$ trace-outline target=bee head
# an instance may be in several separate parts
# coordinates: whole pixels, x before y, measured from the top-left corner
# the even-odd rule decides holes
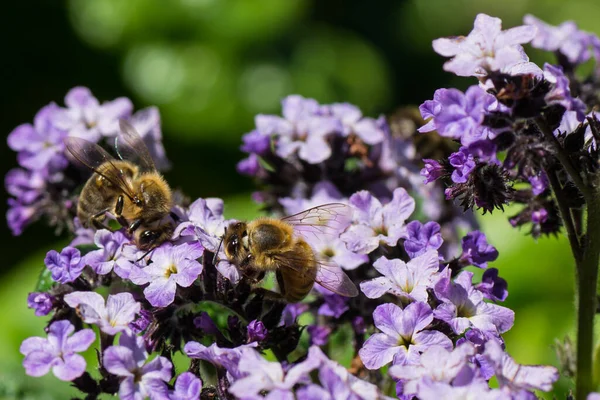
[[[231,260],[236,260],[239,258],[243,258],[243,253],[247,252],[248,248],[247,231],[246,232],[247,224],[243,222],[237,222],[229,225],[225,231],[223,238],[223,243],[226,256]]]

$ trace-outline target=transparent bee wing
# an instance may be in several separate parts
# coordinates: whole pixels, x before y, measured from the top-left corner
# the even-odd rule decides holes
[[[319,266],[315,280],[315,282],[329,290],[340,295],[348,297],[356,297],[359,293],[357,288],[350,278],[348,276],[337,264],[323,261],[318,261]]]
[[[67,149],[74,159],[85,166],[103,177],[112,184],[120,189],[126,195],[131,199],[135,198],[135,194],[128,180],[123,173],[114,163],[115,159],[101,147],[95,143],[76,137],[67,137],[64,141]]]
[[[115,146],[118,156],[123,160],[130,161],[139,166],[141,170],[145,172],[156,170],[154,162],[146,145],[136,129],[127,121],[123,119],[119,119],[120,133],[115,140]]]
[[[337,236],[350,224],[352,217],[352,208],[346,204],[338,203],[329,203],[314,207],[296,214],[282,218],[281,220],[293,226],[295,232],[309,241],[322,239],[327,240],[327,237]]]
[[[318,265],[315,280],[316,283],[337,294],[348,297],[354,297],[358,295],[358,289],[345,272],[335,263],[322,260],[316,260]],[[284,256],[276,256],[277,262],[280,269],[288,269],[301,274],[305,272],[304,266],[307,260],[295,257],[289,253]]]

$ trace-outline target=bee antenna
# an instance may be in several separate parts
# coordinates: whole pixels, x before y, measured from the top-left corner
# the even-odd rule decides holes
[[[138,262],[142,260],[149,254],[154,251],[155,248],[153,248],[149,250],[145,253],[138,259],[135,261]]]
[[[215,267],[218,260],[218,255],[224,239],[224,237],[226,233],[227,228],[225,226],[224,230],[224,234],[221,237],[221,239],[219,243],[219,245],[216,252],[215,253],[213,259],[213,265],[215,265]]]

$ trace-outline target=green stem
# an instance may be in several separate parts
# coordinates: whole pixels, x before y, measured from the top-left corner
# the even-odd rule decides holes
[[[594,192],[587,205],[587,218],[585,244],[583,256],[579,265],[577,301],[577,354],[576,399],[586,399],[587,395],[593,390],[593,332],[597,298],[596,291],[600,253],[600,191],[594,187]]]

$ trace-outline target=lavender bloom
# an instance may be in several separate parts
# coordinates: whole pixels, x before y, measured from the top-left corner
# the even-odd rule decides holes
[[[475,84],[464,93],[456,89],[437,89],[432,100],[425,101],[419,108],[423,119],[431,119],[427,124],[419,128],[419,132],[427,132],[435,130],[442,136],[460,140],[463,145],[467,146],[474,142],[494,137],[494,133],[489,128],[482,126],[486,112],[495,110],[498,106],[496,98]]]
[[[108,296],[106,304],[104,298],[100,294],[93,292],[73,292],[64,296],[64,300],[70,307],[78,309],[78,312],[84,322],[90,324],[96,324],[101,331],[109,335],[114,335],[129,328],[129,324],[135,319],[135,315],[139,313],[141,308],[141,304],[135,301],[132,294],[126,292]]]
[[[404,245],[405,250],[410,257],[413,258],[422,254],[429,250],[438,250],[441,246],[443,242],[440,231],[441,227],[437,222],[431,221],[424,224],[418,221],[412,221],[406,225],[406,231],[404,235],[405,240]]]
[[[558,379],[559,375],[556,368],[549,366],[531,366],[518,364],[504,351],[499,343],[495,341],[488,341],[485,345],[484,357],[494,369],[500,388],[506,392],[513,393],[518,393],[522,391],[538,390],[545,391],[550,391],[554,382]]]
[[[138,317],[133,321],[129,324],[129,328],[134,334],[138,334],[146,330],[152,321],[153,319],[152,313],[150,311],[142,309],[139,313]]]
[[[368,254],[377,248],[382,243],[391,246],[395,246],[405,230],[404,221],[413,213],[415,206],[415,202],[403,188],[396,188],[393,193],[393,199],[383,207],[379,200],[366,191],[360,191],[351,196],[349,200],[350,205],[355,206],[354,223],[341,235],[341,239],[345,242],[349,250],[361,254]]]
[[[420,386],[419,395],[419,400],[511,400],[516,399],[497,389],[490,389],[488,383],[482,380],[474,380],[471,384],[463,386],[452,386],[446,383],[432,381]],[[521,399],[519,396],[515,398]]]
[[[389,260],[383,256],[378,259],[372,266],[384,276],[368,280],[360,283],[360,287],[364,294],[369,298],[378,298],[382,296],[387,292],[399,297],[405,303],[416,301],[426,302],[428,297],[427,291],[432,285],[438,275],[439,265],[438,253],[434,250],[429,250],[406,263],[399,259],[395,259]]]
[[[52,369],[53,374],[59,379],[65,381],[71,381],[85,373],[86,364],[85,359],[76,353],[86,351],[95,339],[95,333],[90,329],[84,329],[74,334],[75,328],[68,320],[61,320],[51,324],[48,330],[48,338],[32,337],[24,340],[19,350],[25,357],[23,365],[28,375],[38,377],[46,374]]]
[[[94,243],[95,234],[98,232],[91,228],[84,228],[79,219],[79,218],[75,217],[73,222],[74,228],[74,234],[75,236],[69,245],[69,246],[74,247],[81,245]]]
[[[130,100],[124,97],[121,97],[109,102],[106,102],[101,105],[88,88],[82,87],[75,87],[68,92],[65,98],[65,103],[67,108],[58,110],[55,119],[55,125],[62,130],[68,131],[69,136],[73,136],[80,137],[93,142],[98,142],[102,136],[114,136],[119,132],[118,123],[119,118],[126,118],[130,116],[132,112],[133,106]]]
[[[436,318],[446,322],[450,325],[456,334],[461,334],[472,326],[482,330],[503,333],[510,329],[514,322],[514,312],[508,308],[484,302],[482,293],[472,286],[472,272],[462,271],[453,282],[447,277],[442,278],[433,286],[437,298],[443,302],[433,312]]]
[[[491,300],[496,301],[504,301],[508,295],[507,284],[506,280],[498,276],[498,270],[495,268],[490,268],[485,271],[482,277],[482,282],[476,285],[475,284],[475,288],[481,292],[483,296]]]
[[[42,292],[34,292],[29,294],[27,300],[28,308],[35,309],[35,316],[44,316],[48,314],[52,309],[54,305],[55,300],[53,296],[48,293]]]
[[[78,278],[81,274],[85,265],[83,261],[79,250],[72,247],[66,247],[59,253],[54,250],[49,251],[46,256],[44,261],[46,266],[51,272],[52,279],[60,283],[66,283],[71,282]]]
[[[174,386],[175,391],[169,391],[169,400],[199,400],[202,388],[202,382],[200,379],[190,372],[184,372],[178,376]]]
[[[23,204],[16,200],[9,197],[8,202],[9,208],[6,215],[8,226],[14,236],[17,236],[21,234],[26,226],[39,218],[39,210],[37,205],[31,205]]]
[[[545,95],[544,99],[548,105],[557,104],[562,106],[567,110],[575,111],[579,122],[583,121],[585,116],[586,106],[580,99],[572,97],[570,90],[570,83],[560,66],[556,66],[546,63],[544,66],[544,78],[553,85],[552,89]]]
[[[163,356],[155,357],[151,362],[146,362],[148,357],[142,337],[127,334],[123,334],[119,339],[119,346],[111,346],[104,351],[104,366],[108,372],[122,378],[119,390],[119,398],[127,400],[139,399],[148,396],[152,399],[168,399],[168,389],[166,384],[171,378],[172,363]]]
[[[153,307],[164,307],[170,304],[174,301],[177,286],[187,287],[191,286],[198,277],[202,271],[202,264],[195,260],[200,257],[204,250],[203,246],[198,242],[190,242],[175,246],[169,245],[163,245],[155,250],[152,257],[152,263],[144,268],[133,267],[128,278],[134,283],[138,285],[149,284],[144,290],[144,295]]]
[[[591,56],[589,49],[591,43],[590,34],[586,32],[579,30],[574,22],[570,21],[564,22],[558,26],[552,26],[540,20],[532,15],[528,14],[524,18],[523,22],[528,25],[535,26],[537,30],[536,34],[531,43],[532,47],[550,51],[557,51],[566,57],[571,64],[580,64],[586,62]]]
[[[239,378],[232,383],[229,389],[231,393],[240,398],[251,398],[264,391],[268,391],[273,399],[280,398],[294,398],[293,394],[291,390],[296,384],[307,376],[309,372],[317,368],[321,361],[313,357],[309,357],[304,361],[295,365],[285,373],[280,363],[276,362],[268,362],[254,349],[247,348],[242,351],[238,368],[243,377]]]
[[[353,105],[346,103],[338,103],[327,107],[328,110],[332,115],[340,120],[342,124],[342,132],[343,136],[348,136],[355,133],[362,141],[369,145],[374,145],[382,142],[385,137],[385,133],[376,120],[372,118],[363,117],[359,108]]]
[[[28,169],[36,170],[58,171],[65,168],[68,162],[64,154],[64,145],[63,140],[67,135],[65,131],[56,128],[53,123],[55,116],[59,109],[57,105],[52,103],[42,108],[36,115],[34,121],[34,125],[28,124],[21,125],[14,129],[9,135],[7,140],[9,147],[15,151],[19,152],[18,157],[19,164]]]
[[[214,343],[207,347],[197,342],[191,341],[184,346],[184,352],[188,357],[207,361],[217,367],[225,368],[231,378],[230,380],[239,378],[243,374],[239,371],[238,367],[243,350],[249,348],[253,348],[257,346],[257,342],[254,342],[234,348],[221,348]]]
[[[319,285],[315,285],[315,290],[321,294],[324,302],[318,309],[318,314],[320,315],[332,317],[336,319],[340,317],[349,309],[348,302],[348,297],[346,297],[333,293],[327,289]]]
[[[417,363],[421,353],[427,348],[434,345],[439,345],[449,350],[452,349],[452,341],[441,332],[425,329],[433,320],[433,314],[431,309],[426,303],[420,302],[410,303],[404,310],[394,304],[389,303],[377,306],[373,315],[375,326],[382,332],[373,334],[364,344],[358,354],[367,369],[377,369],[393,361],[394,365],[403,365]]]
[[[305,303],[295,303],[291,304],[287,304],[282,313],[282,316],[280,324],[284,326],[290,326],[294,324],[299,316],[305,312],[309,310],[309,305]]]
[[[257,155],[252,152],[248,157],[242,160],[237,164],[236,169],[238,173],[245,175],[252,176],[256,176],[260,170],[260,166],[259,159]]]
[[[24,204],[30,204],[36,201],[41,195],[46,185],[45,178],[40,171],[31,171],[19,168],[16,168],[9,171],[5,177],[5,185],[7,192]]]
[[[321,364],[319,367],[319,380],[322,387],[314,384],[308,385],[296,391],[297,400],[323,400],[346,399],[358,400],[375,399],[390,399],[381,394],[376,386],[370,383],[360,379],[349,373],[348,370],[336,362],[328,358],[318,347],[313,346],[309,349],[308,358],[315,358],[320,360]]]
[[[309,336],[309,345],[323,346],[327,344],[331,330],[329,327],[317,325],[310,325],[307,329]]]
[[[455,169],[452,173],[451,178],[453,182],[458,183],[463,183],[467,182],[470,173],[474,170],[476,165],[474,159],[473,155],[469,154],[469,153],[466,147],[461,147],[458,152],[453,153],[448,157],[449,162]]]
[[[322,181],[315,184],[312,191],[312,195],[309,199],[302,197],[295,198],[287,197],[279,199],[279,203],[283,206],[286,214],[291,215],[301,212],[310,208],[329,203],[342,203],[347,204],[347,199],[342,195],[334,184],[328,181]]]
[[[403,390],[405,395],[419,395],[421,385],[426,385],[431,382],[436,382],[453,383],[457,386],[462,386],[470,382],[475,374],[468,362],[469,358],[475,355],[475,348],[470,343],[466,342],[452,350],[447,349],[439,346],[432,346],[426,349],[422,354],[417,365],[394,365],[390,367],[389,372],[393,378],[404,380]]]
[[[242,138],[243,144],[239,149],[247,153],[252,153],[256,155],[261,155],[265,154],[268,150],[270,146],[271,142],[271,134],[263,131],[258,130],[254,130],[249,133],[245,134]],[[257,126],[260,122],[260,118],[258,117],[258,121]]]
[[[444,64],[444,71],[452,72],[459,76],[475,76],[482,77],[487,75],[489,71],[498,71],[516,65],[525,64],[526,67],[531,67],[527,56],[520,45],[531,41],[535,36],[537,28],[530,26],[521,26],[502,31],[501,26],[502,21],[498,18],[494,18],[484,14],[478,14],[474,23],[474,28],[467,37],[444,38],[433,40],[433,49],[440,55],[453,58]]]
[[[482,268],[487,268],[487,263],[496,260],[498,256],[498,252],[495,247],[494,247],[488,243],[485,234],[479,231],[471,231],[462,240],[462,246],[463,252],[460,257],[460,260],[467,265],[473,265]]]
[[[97,230],[94,236],[94,243],[99,249],[87,253],[84,257],[84,261],[85,265],[90,265],[95,272],[100,275],[105,275],[114,270],[117,275],[122,278],[127,279],[133,266],[132,262],[126,258],[121,256],[124,245],[131,241],[120,231],[111,232],[105,229]]]
[[[546,173],[540,172],[539,174],[528,178],[531,185],[533,194],[537,196],[541,195],[548,187],[549,185],[548,179]]]
[[[442,165],[438,162],[434,160],[430,159],[424,159],[424,168],[420,170],[420,175],[426,179],[422,182],[426,184],[434,181],[444,175],[445,171]]]
[[[268,335],[268,331],[261,320],[253,320],[248,324],[247,329],[248,342],[257,342],[265,340]]]
[[[273,116],[258,116],[256,120],[258,131],[268,132],[275,136],[275,153],[282,158],[287,158],[297,152],[299,158],[311,164],[317,164],[329,158],[332,150],[326,140],[327,135],[342,131],[341,124],[336,118],[318,115],[319,109],[318,103],[312,99],[306,99],[300,96],[294,95],[284,99],[282,103],[282,113],[284,118]]]

